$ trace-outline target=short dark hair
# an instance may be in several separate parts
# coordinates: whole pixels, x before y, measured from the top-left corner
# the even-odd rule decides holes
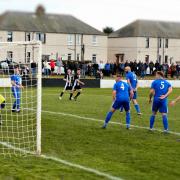
[[[156,73],[162,77],[164,77],[164,73],[161,71],[157,71]]]
[[[117,74],[116,77],[122,78],[122,75],[121,74]]]
[[[77,70],[81,70],[79,67]]]

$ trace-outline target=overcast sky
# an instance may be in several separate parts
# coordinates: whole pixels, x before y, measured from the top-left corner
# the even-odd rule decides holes
[[[8,10],[34,11],[35,7],[39,4],[41,4],[45,6],[47,12],[52,13],[62,13],[71,14],[91,25],[98,29],[102,30],[102,28],[106,26],[112,26],[115,30],[120,28],[125,25],[137,19],[144,19],[163,20],[176,21],[180,21],[180,0],[0,0],[0,14]]]

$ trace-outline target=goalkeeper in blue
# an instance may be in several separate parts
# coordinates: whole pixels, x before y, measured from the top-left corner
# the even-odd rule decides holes
[[[22,83],[22,79],[20,73],[19,68],[17,65],[14,69],[14,73],[11,77],[11,81],[12,87],[11,86],[12,93],[15,99],[12,109],[12,112],[16,112],[19,113],[20,111],[20,107],[21,91],[22,87],[23,89]]]
[[[127,82],[132,89],[134,94],[132,100],[133,103],[135,108],[138,115],[141,115],[141,113],[139,105],[137,101],[137,96],[138,84],[138,80],[136,74],[133,72],[131,72],[131,69],[128,65],[125,69],[126,74],[126,78]],[[120,109],[121,113],[123,110],[122,106]]]
[[[172,91],[172,87],[170,83],[164,79],[164,75],[163,72],[157,71],[156,74],[156,80],[152,82],[152,83],[149,96],[149,103],[151,103],[152,101],[152,97],[154,97],[153,100],[152,109],[152,114],[150,118],[150,130],[153,130],[155,119],[156,115],[158,111],[162,114],[162,119],[164,127],[164,131],[165,133],[168,132],[168,119],[167,115],[168,111],[168,104],[167,99],[169,95],[170,95]]]
[[[113,104],[111,109],[108,113],[105,120],[104,124],[102,128],[105,129],[112,116],[115,111],[120,109],[120,107],[123,107],[125,109],[126,113],[126,128],[129,129],[130,127],[131,116],[130,115],[130,98],[134,97],[133,96],[133,91],[129,85],[125,82],[122,81],[122,77],[121,75],[117,75],[116,79],[116,83],[114,84],[112,96],[113,96]]]

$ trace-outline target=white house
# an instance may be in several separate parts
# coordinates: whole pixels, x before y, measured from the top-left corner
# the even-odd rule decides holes
[[[70,15],[60,14],[46,14],[43,7],[38,7],[35,13],[21,12],[6,12],[0,16],[0,41],[3,42],[26,41],[37,40],[41,40],[43,44],[42,55],[43,53],[43,58],[47,58],[52,55],[55,59],[58,56],[62,57],[63,60],[70,60],[83,61],[81,60],[96,62],[104,61],[105,63],[107,60],[107,36],[103,33],[78,19]],[[8,57],[14,61],[19,62],[28,62],[32,61],[36,59],[35,54],[35,48],[30,47],[26,46],[18,49],[7,47],[0,51],[0,61]]]
[[[180,23],[174,22],[157,21],[143,20],[138,20],[133,22],[122,28],[114,32],[109,36],[108,41],[108,60],[110,61],[119,63],[127,60],[129,61],[138,60],[136,61],[148,62],[152,61],[154,62],[158,60],[160,63],[164,63],[180,62]]]

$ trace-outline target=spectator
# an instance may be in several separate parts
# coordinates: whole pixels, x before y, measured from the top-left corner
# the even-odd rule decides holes
[[[82,71],[81,69],[82,77],[85,78],[86,77],[87,65],[88,64],[84,63],[82,65]]]
[[[55,63],[53,59],[51,59],[50,64],[51,71],[51,75],[53,75],[55,68]]]
[[[36,68],[37,66],[35,62],[33,60],[31,63],[31,69],[32,77],[34,78],[36,75]]]
[[[168,73],[169,65],[166,63],[167,64],[163,63],[162,67],[163,73],[164,71],[165,78],[168,78]]]
[[[119,71],[120,75],[124,76],[124,71],[125,65],[122,61],[119,65]]]
[[[176,67],[173,62],[170,67],[171,73],[171,78],[175,78],[174,77],[176,74]]]
[[[154,67],[154,63],[151,61],[149,64],[150,71],[150,75],[153,75]]]
[[[180,64],[177,64],[176,67],[176,75],[177,79],[179,79],[180,71]]]
[[[49,77],[49,65],[47,61],[45,60],[43,64],[44,64],[44,73],[45,77]]]
[[[110,65],[111,64],[107,63],[105,65],[105,74],[106,76],[110,76]]]
[[[62,71],[61,73],[61,69],[63,66],[62,60],[59,56],[56,63],[57,67],[57,75],[61,75]]]

